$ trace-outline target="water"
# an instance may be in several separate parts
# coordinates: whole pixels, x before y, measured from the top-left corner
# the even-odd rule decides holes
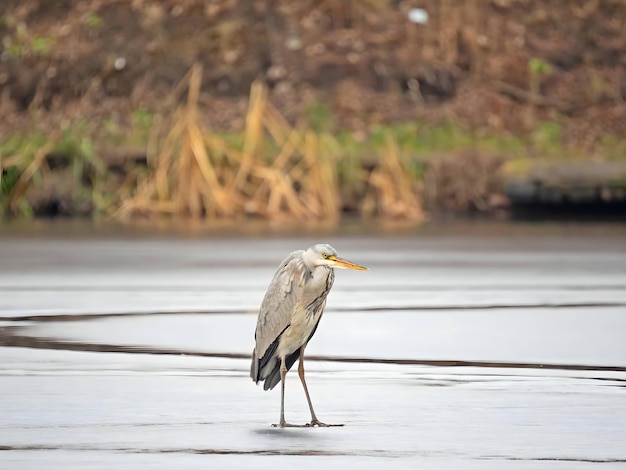
[[[71,234],[6,232],[0,239],[0,468],[7,468],[206,468],[313,467],[406,468],[552,468],[622,467],[626,466],[626,238],[619,227],[449,227],[396,236],[369,232],[286,237],[143,235],[103,232]],[[307,378],[319,419],[345,427],[317,429],[273,429],[270,425],[278,420],[280,391],[264,392],[247,377],[257,308],[277,264],[289,251],[327,240],[345,257],[371,268],[370,272],[339,271],[321,326],[307,349]],[[310,418],[296,373],[287,375],[286,420],[304,423]]]

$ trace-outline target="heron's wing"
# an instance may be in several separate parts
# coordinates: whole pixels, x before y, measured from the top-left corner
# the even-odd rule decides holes
[[[291,318],[297,303],[299,294],[309,273],[302,259],[303,251],[299,250],[292,253],[281,263],[269,286],[261,305],[255,333],[256,345],[255,351],[258,358],[262,358],[270,347],[281,334],[291,324]]]

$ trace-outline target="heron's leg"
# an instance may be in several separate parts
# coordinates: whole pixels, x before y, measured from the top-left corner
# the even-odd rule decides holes
[[[335,426],[343,426],[343,424],[327,424],[319,421],[316,416],[313,407],[310,397],[305,379],[304,368],[303,364],[304,358],[304,352],[305,346],[302,346],[300,350],[300,356],[298,370],[298,374],[302,383],[305,394],[309,407],[311,415],[311,421],[309,425],[312,426],[328,427]]]
[[[285,360],[284,356],[281,360],[280,370],[281,382],[281,406],[279,426],[283,426],[285,424],[284,411],[284,406],[285,384],[287,370],[285,364]]]
[[[305,379],[304,368],[303,364],[304,358],[304,351],[305,347],[303,345],[300,350],[298,373],[299,376],[304,389],[305,395],[307,400],[311,415],[312,423],[318,421],[314,411],[312,403],[310,397]]]
[[[302,427],[304,426],[291,424],[286,422],[284,416],[284,405],[285,385],[287,370],[285,363],[285,359],[284,356],[281,360],[280,370],[281,382],[281,403],[280,420],[278,424],[273,424],[272,427],[282,427],[280,428],[289,427]]]

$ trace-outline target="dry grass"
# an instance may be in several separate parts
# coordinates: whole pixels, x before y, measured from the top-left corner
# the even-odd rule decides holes
[[[421,201],[414,186],[416,183],[403,163],[397,146],[389,132],[385,137],[386,143],[384,153],[380,153],[377,166],[367,177],[368,186],[369,190],[362,204],[362,212],[364,216],[380,215],[399,219],[412,220],[422,220],[424,216]]]
[[[256,216],[272,220],[333,221],[339,219],[342,209],[339,187],[338,163],[342,157],[340,147],[330,134],[312,132],[302,125],[291,126],[267,100],[267,90],[262,83],[254,83],[251,89],[243,145],[238,147],[228,142],[220,135],[202,127],[197,105],[202,77],[202,66],[195,65],[176,92],[186,88],[188,93],[186,104],[178,108],[163,130],[155,127],[149,148],[149,171],[144,175],[137,175],[131,184],[135,188],[131,197],[125,198],[113,213],[115,218],[123,220],[138,217],[178,216],[195,218],[228,219]],[[386,147],[378,156],[378,164],[372,172],[363,172],[361,179],[367,189],[363,202],[363,214],[414,220],[422,220],[423,213],[414,183],[404,167],[397,146],[389,134]]]
[[[8,207],[12,212],[18,213],[24,210],[23,203],[24,196],[31,182],[35,176],[42,178],[51,172],[46,162],[46,156],[52,148],[52,144],[48,143],[35,151],[31,160],[21,173],[10,193],[8,201]],[[0,161],[0,176],[4,168],[19,167],[23,159],[22,155],[17,154],[6,157]]]

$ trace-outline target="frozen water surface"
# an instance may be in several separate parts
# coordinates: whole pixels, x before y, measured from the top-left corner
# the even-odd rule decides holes
[[[514,469],[625,468],[626,454],[626,237],[616,231],[577,235],[574,229],[561,233],[490,234],[471,237],[444,234],[395,237],[202,238],[98,236],[68,238],[0,236],[0,468],[154,468],[357,468]],[[343,256],[370,267],[370,273],[339,271],[322,323],[308,349],[307,377],[318,416],[324,421],[346,424],[344,428],[274,429],[269,425],[278,420],[280,391],[264,392],[247,377],[257,307],[278,263],[291,250],[306,247],[318,241],[330,241]],[[287,420],[304,423],[310,418],[296,373],[288,374],[286,410]]]

